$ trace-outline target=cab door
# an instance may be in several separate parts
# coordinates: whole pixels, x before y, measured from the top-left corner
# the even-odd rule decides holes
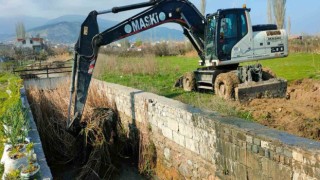
[[[217,34],[216,28],[217,24],[216,15],[212,15],[207,17],[207,21],[205,37],[205,57],[206,61],[212,62],[211,61],[213,60],[217,60],[216,51],[217,51],[216,44],[216,32]]]
[[[221,12],[219,20],[218,32],[219,36],[218,45],[218,56],[219,60],[223,61],[227,61],[237,59],[241,59],[247,56],[252,53],[251,47],[252,47],[249,29],[247,17],[244,9],[238,9],[234,10],[229,10]]]
[[[234,47],[231,56],[232,60],[241,61],[247,60],[252,58],[253,54],[253,39],[250,16],[248,11],[245,11],[240,13],[239,14],[238,20],[239,24],[239,41]]]

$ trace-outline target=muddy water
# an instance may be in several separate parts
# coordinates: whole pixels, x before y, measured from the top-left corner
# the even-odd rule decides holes
[[[144,180],[148,179],[146,178],[139,174],[139,173],[137,168],[132,166],[128,164],[122,164],[121,167],[119,175],[114,177],[115,180],[141,180],[139,179]]]
[[[55,180],[69,180],[76,179],[76,178],[79,173],[79,167],[73,166],[72,165],[66,166],[61,166],[63,165],[59,166],[51,167],[51,171],[53,172],[53,176]],[[148,178],[146,178],[140,174],[137,168],[129,164],[123,163],[122,163],[120,168],[119,170],[119,174],[111,178],[114,180],[145,180]]]

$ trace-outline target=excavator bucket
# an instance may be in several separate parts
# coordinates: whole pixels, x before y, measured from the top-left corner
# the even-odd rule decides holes
[[[287,81],[282,79],[273,78],[265,81],[256,82],[252,82],[239,84],[235,89],[235,97],[237,101],[243,102],[251,100],[257,98],[282,98],[286,96],[287,86]]]

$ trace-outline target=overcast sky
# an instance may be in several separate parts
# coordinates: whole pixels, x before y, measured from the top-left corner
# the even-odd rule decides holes
[[[0,0],[0,16],[5,17],[20,16],[18,15],[28,16],[41,17],[50,19],[69,14],[87,15],[92,10],[101,10],[110,9],[115,6],[127,5],[134,3],[145,2],[148,0]],[[291,16],[292,32],[297,33],[305,32],[314,34],[320,32],[320,18],[318,18],[320,9],[320,0],[287,0],[287,17]],[[246,3],[248,7],[252,9],[251,16],[253,24],[262,24],[267,22],[266,12],[267,0],[207,0],[207,13],[215,12],[217,9],[237,7],[241,7],[243,3]],[[137,11],[131,11],[129,12],[121,13],[114,15],[106,15],[102,18],[118,21],[122,20],[137,13]],[[200,0],[190,0],[198,7],[200,6]]]

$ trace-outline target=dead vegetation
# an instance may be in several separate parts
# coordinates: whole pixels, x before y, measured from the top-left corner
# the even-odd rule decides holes
[[[76,139],[65,130],[67,117],[68,102],[69,98],[67,97],[68,91],[68,83],[67,83],[54,90],[42,90],[34,88],[28,91],[28,98],[32,105],[31,105],[36,122],[38,128],[49,165],[54,167],[57,166],[75,166],[77,170],[79,179],[110,179],[117,169],[115,166],[113,161],[119,152],[114,151],[115,142],[118,136],[117,133],[117,129],[121,128],[117,115],[113,110],[107,107],[112,107],[101,94],[93,93],[96,95],[92,96],[92,91],[96,93],[96,89],[90,89],[90,93],[83,120],[87,122],[88,126],[81,133]],[[59,177],[61,174],[53,172],[54,177]],[[103,108],[95,108],[97,107],[105,107]]]
[[[56,162],[59,164],[65,164],[73,160],[75,152],[74,151],[73,144],[75,143],[75,139],[68,133],[64,130],[67,117],[67,110],[68,98],[64,95],[68,93],[68,88],[66,87],[59,90],[60,91],[55,91],[51,90],[45,91],[38,89],[32,89],[28,91],[28,98],[31,103],[32,110],[35,117],[36,123],[39,131],[41,135],[42,143],[46,153],[48,162]]]
[[[120,74],[129,74],[133,75],[135,74],[152,75],[156,74],[158,72],[159,68],[156,61],[155,56],[151,54],[147,54],[143,56],[143,58],[139,57],[135,58],[133,57],[127,58],[129,57],[122,57],[119,61],[119,57],[115,56],[108,56],[100,53],[99,57],[101,60],[97,62],[94,72],[94,76],[98,78],[106,72],[117,72]],[[108,59],[107,61],[103,60],[107,58]]]
[[[53,55],[48,57],[47,61],[45,61],[49,63],[56,62],[64,62],[68,60],[73,58],[71,54],[66,52],[61,52],[63,53]]]
[[[151,177],[153,173],[153,170],[156,166],[157,155],[156,150],[155,144],[153,142],[150,138],[149,132],[145,132],[140,134],[139,158],[139,163],[138,161],[139,168],[139,172],[144,175],[148,177]],[[151,131],[151,130],[152,129],[148,130]]]
[[[140,173],[150,177],[152,174],[152,170],[155,165],[156,159],[155,147],[150,139],[149,132],[152,130],[145,130],[141,135],[135,124],[129,124],[129,130],[125,130],[122,126],[120,119],[116,110],[117,108],[113,100],[108,99],[104,93],[95,87],[91,86],[82,120],[87,122],[87,127],[83,129],[79,136],[75,138],[68,133],[65,128],[66,124],[69,98],[69,83],[67,82],[55,89],[51,90],[42,90],[35,88],[28,89],[28,97],[42,141],[44,150],[49,164],[53,171],[54,178],[62,178],[65,174],[61,171],[71,171],[65,173],[72,173],[79,179],[112,179],[115,175],[119,174],[119,169],[122,165],[121,161],[129,161],[130,164],[136,164],[136,169],[140,168]]]
[[[319,54],[320,52],[320,38],[316,36],[301,36],[301,39],[293,39],[289,40],[289,52],[292,53],[314,53]]]

